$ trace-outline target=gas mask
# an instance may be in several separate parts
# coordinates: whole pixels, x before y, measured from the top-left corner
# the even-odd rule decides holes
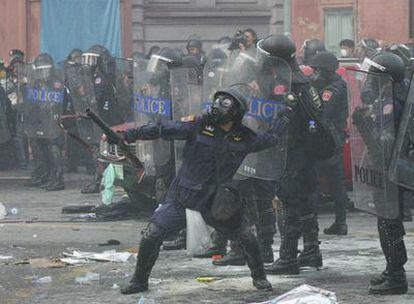
[[[237,112],[237,103],[235,99],[229,95],[222,94],[224,95],[218,95],[212,104],[211,111],[210,109],[209,114],[212,124],[216,125],[222,125],[227,123],[235,119]]]
[[[317,90],[321,90],[329,84],[329,81],[332,77],[332,73],[324,69],[319,68],[315,67],[311,67],[314,71],[314,73],[310,76],[312,84]]]

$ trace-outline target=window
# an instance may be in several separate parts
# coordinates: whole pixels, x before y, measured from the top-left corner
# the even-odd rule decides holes
[[[354,40],[354,35],[353,12],[352,8],[341,8],[337,9],[324,9],[324,21],[325,43],[326,46],[329,51],[339,54],[339,42],[344,39],[350,39]]]

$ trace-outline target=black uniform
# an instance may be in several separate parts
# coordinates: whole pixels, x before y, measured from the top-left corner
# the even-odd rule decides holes
[[[338,225],[346,225],[346,209],[347,197],[344,185],[343,150],[343,146],[345,142],[345,136],[344,131],[346,127],[346,122],[348,115],[348,107],[347,86],[344,80],[337,74],[333,74],[331,79],[325,84],[316,82],[312,84],[318,91],[324,105],[323,115],[326,120],[332,122],[336,129],[339,137],[337,141],[341,145],[338,145],[335,155],[328,160],[317,162],[317,173],[324,177],[329,187],[332,199],[335,203],[335,223]],[[329,230],[325,228],[325,233],[329,234]],[[345,229],[342,233],[346,234]]]
[[[318,267],[322,265],[322,258],[319,249],[317,216],[309,198],[316,185],[316,175],[314,166],[316,160],[325,159],[332,156],[335,145],[330,130],[325,124],[321,116],[322,102],[317,92],[310,84],[310,79],[304,76],[298,65],[295,56],[296,46],[289,37],[282,35],[272,35],[258,42],[258,50],[268,55],[267,61],[271,65],[273,60],[270,56],[283,58],[290,66],[292,73],[292,93],[287,96],[298,99],[298,114],[288,127],[287,152],[287,159],[285,168],[281,177],[276,184],[276,194],[278,198],[277,215],[277,223],[281,237],[279,258],[271,267],[265,270],[270,274],[299,274],[299,266],[297,257],[298,249],[298,240],[304,230],[308,233],[304,235],[304,252],[315,261],[314,265]]]

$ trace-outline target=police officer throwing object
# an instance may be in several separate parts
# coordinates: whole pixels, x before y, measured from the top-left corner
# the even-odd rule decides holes
[[[152,140],[160,138],[167,140],[186,140],[184,157],[182,165],[170,187],[163,205],[155,211],[142,237],[135,272],[129,285],[121,289],[121,293],[128,294],[142,292],[148,290],[148,281],[150,273],[158,257],[162,240],[170,234],[185,227],[186,223],[185,207],[200,212],[207,223],[231,239],[237,239],[241,244],[249,266],[254,286],[259,289],[271,290],[271,284],[267,281],[261,256],[258,242],[250,228],[245,217],[243,208],[239,203],[239,197],[237,192],[232,186],[232,179],[238,168],[247,154],[265,149],[277,144],[281,136],[285,131],[294,111],[289,107],[274,121],[269,131],[259,135],[254,133],[240,122],[246,110],[249,92],[244,85],[235,85],[216,93],[211,110],[201,117],[187,117],[177,121],[170,121],[145,125],[139,128],[127,130],[124,136],[127,142],[133,142],[137,140]]]

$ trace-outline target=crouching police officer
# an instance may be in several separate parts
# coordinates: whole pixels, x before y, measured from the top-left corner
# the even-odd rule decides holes
[[[291,117],[294,113],[291,107],[287,107],[273,123],[267,132],[258,135],[241,123],[243,116],[246,111],[249,93],[246,85],[235,85],[215,94],[211,110],[205,115],[201,117],[187,117],[179,121],[172,121],[146,125],[136,129],[127,130],[124,136],[127,142],[133,142],[137,140],[151,140],[161,138],[168,140],[186,140],[184,151],[184,159],[180,169],[172,182],[163,205],[155,211],[142,237],[135,272],[129,285],[121,289],[122,294],[129,294],[141,292],[148,290],[148,281],[150,273],[158,257],[162,241],[170,234],[184,228],[186,224],[186,217],[185,208],[189,208],[200,212],[207,223],[230,239],[237,240],[241,245],[249,267],[253,281],[253,285],[258,289],[270,290],[273,286],[267,281],[258,242],[249,226],[232,179],[238,168],[248,153],[260,151],[277,144],[286,129]]]

